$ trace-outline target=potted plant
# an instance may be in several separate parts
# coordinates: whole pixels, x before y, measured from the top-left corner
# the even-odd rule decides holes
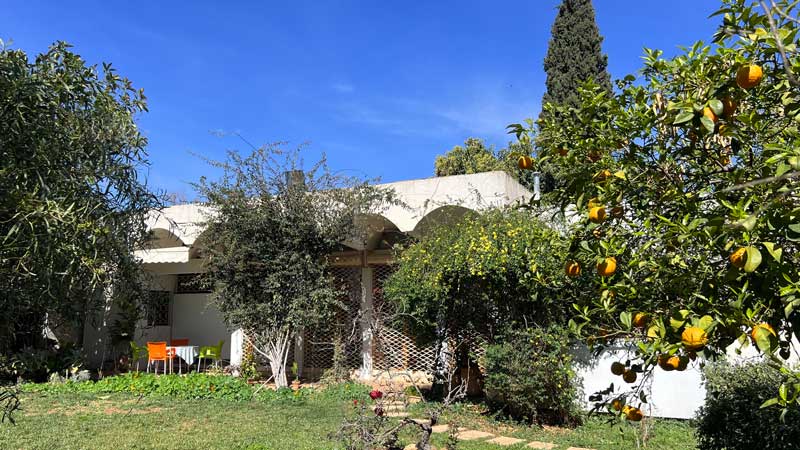
[[[295,391],[297,391],[300,389],[301,383],[298,376],[298,367],[297,362],[293,362],[291,370],[294,378],[291,384],[291,389]]]

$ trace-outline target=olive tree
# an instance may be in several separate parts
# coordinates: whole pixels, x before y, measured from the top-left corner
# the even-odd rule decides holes
[[[392,193],[376,187],[367,181],[331,173],[323,159],[303,172],[299,149],[285,151],[280,143],[261,147],[244,156],[234,151],[228,152],[226,161],[209,161],[223,173],[218,180],[201,179],[194,187],[207,201],[212,211],[207,218],[203,244],[208,250],[208,276],[213,285],[212,296],[229,325],[242,328],[256,350],[268,360],[277,386],[287,387],[286,367],[291,339],[305,327],[325,324],[342,305],[340,294],[327,270],[327,256],[346,241],[363,242],[365,231],[362,218],[392,201]]]

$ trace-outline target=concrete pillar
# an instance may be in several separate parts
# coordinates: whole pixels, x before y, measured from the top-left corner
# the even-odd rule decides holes
[[[361,299],[360,303],[361,319],[360,325],[362,340],[362,366],[360,370],[362,380],[371,378],[373,369],[372,351],[373,329],[372,331],[373,312],[373,288],[372,284],[373,278],[373,269],[368,267],[361,268]]]
[[[242,329],[237,329],[231,334],[230,357],[230,365],[241,366],[242,362],[243,355],[244,341],[244,335]]]

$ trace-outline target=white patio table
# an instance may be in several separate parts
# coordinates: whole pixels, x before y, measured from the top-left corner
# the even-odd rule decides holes
[[[191,366],[199,354],[199,346],[169,346],[168,348],[174,350],[176,356],[186,362],[187,366]],[[179,373],[182,373],[182,365],[179,364]]]

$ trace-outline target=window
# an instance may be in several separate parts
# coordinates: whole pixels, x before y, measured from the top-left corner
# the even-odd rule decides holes
[[[170,306],[170,291],[149,291],[148,299],[146,300],[145,311],[147,326],[170,326],[170,316],[169,312]]]
[[[204,274],[179,274],[177,277],[176,293],[182,294],[189,293],[206,293],[211,292],[211,288],[209,278]]]

